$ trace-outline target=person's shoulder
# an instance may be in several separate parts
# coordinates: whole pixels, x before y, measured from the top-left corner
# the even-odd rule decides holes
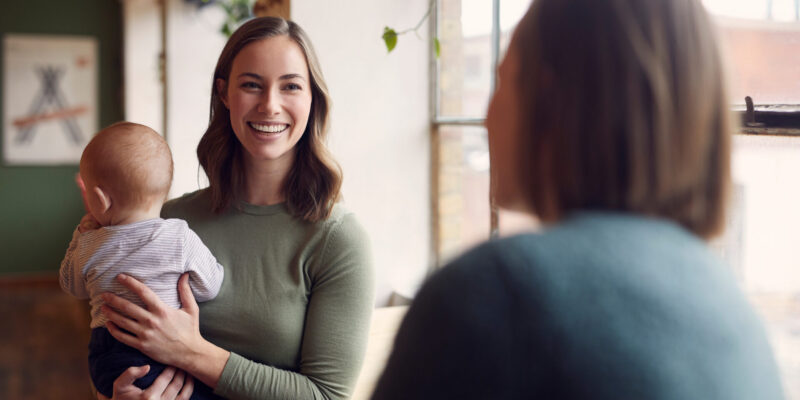
[[[452,260],[438,270],[428,279],[423,288],[427,290],[454,292],[495,291],[505,291],[508,284],[515,285],[521,281],[514,276],[522,274],[525,267],[531,263],[531,258],[528,254],[536,247],[536,242],[541,239],[540,235],[534,234],[522,234],[504,238],[491,240],[478,245]]]
[[[161,213],[162,218],[169,219],[175,218],[186,219],[187,216],[195,215],[201,213],[208,213],[211,209],[211,203],[210,192],[207,188],[191,192],[170,200],[163,205]]]
[[[332,235],[339,236],[349,237],[359,241],[368,240],[367,232],[354,213],[338,202],[333,207],[329,216],[318,223],[320,229]]]

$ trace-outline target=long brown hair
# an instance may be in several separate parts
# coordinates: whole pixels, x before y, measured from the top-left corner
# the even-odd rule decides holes
[[[730,181],[730,149],[731,121],[721,59],[710,20],[699,0],[536,0],[516,31],[513,43],[520,59],[519,86],[523,119],[519,163],[523,178],[523,192],[535,212],[542,220],[552,222],[575,210],[596,209],[627,211],[672,219],[699,236],[708,237],[722,230]]]
[[[199,162],[209,179],[213,212],[220,213],[241,197],[245,183],[242,147],[232,129],[229,111],[222,102],[216,83],[217,79],[228,81],[234,59],[243,48],[251,43],[271,37],[286,36],[295,41],[303,51],[308,65],[312,92],[312,105],[306,130],[296,145],[296,158],[287,178],[284,190],[288,209],[294,216],[310,222],[315,222],[328,217],[334,204],[339,200],[342,177],[341,169],[325,145],[330,105],[328,90],[317,58],[307,34],[294,22],[274,17],[261,17],[249,21],[241,26],[230,38],[222,51],[215,69],[212,85],[209,126],[199,143],[197,150]]]

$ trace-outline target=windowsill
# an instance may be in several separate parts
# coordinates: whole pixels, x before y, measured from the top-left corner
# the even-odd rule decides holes
[[[760,135],[783,136],[800,136],[800,128],[771,127],[741,127],[739,133],[747,135]]]

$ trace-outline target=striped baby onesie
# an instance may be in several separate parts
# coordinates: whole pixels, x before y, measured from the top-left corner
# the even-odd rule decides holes
[[[106,319],[100,311],[103,302],[100,295],[105,292],[112,292],[140,306],[145,307],[138,297],[131,293],[114,278],[119,274],[124,273],[140,281],[152,290],[169,306],[177,308],[181,306],[177,289],[177,281],[184,272],[190,272],[189,282],[196,300],[202,302],[213,299],[219,291],[224,275],[223,268],[199,238],[183,220],[155,218],[125,225],[109,226],[81,233],[76,228],[60,269],[60,284],[65,291],[79,298],[88,298],[91,306],[91,329],[104,326]]]

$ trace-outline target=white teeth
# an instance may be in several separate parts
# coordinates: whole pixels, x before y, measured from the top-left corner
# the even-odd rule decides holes
[[[277,133],[282,131],[288,128],[288,124],[261,124],[250,122],[249,125],[253,128],[261,132],[268,133]]]

